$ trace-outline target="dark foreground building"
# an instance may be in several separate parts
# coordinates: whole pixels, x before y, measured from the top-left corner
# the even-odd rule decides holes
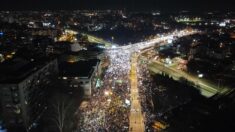
[[[0,100],[1,116],[3,119],[5,126],[10,129],[15,128],[22,128],[26,130],[24,131],[29,131],[32,127],[36,126],[38,121],[47,107],[46,103],[46,99],[47,95],[46,89],[48,89],[48,84],[50,84],[50,79],[52,75],[56,74],[58,69],[57,66],[57,59],[45,59],[38,61],[27,61],[23,59],[16,58],[10,61],[5,62],[0,65]]]

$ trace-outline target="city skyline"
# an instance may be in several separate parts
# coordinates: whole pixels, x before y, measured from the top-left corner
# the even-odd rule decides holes
[[[26,0],[20,1],[19,5],[12,0],[12,6],[5,5],[10,11],[0,11],[0,132],[154,132],[158,131],[175,132],[185,131],[189,132],[200,131],[231,131],[235,130],[234,120],[235,116],[235,31],[235,11],[203,11],[201,7],[194,11],[191,7],[197,8],[199,5],[180,0],[170,3],[170,1],[161,2],[152,0],[127,2],[126,8],[118,9],[124,2],[102,0],[94,2],[87,1],[82,3],[71,0],[64,1]],[[208,2],[196,2],[206,7]],[[191,10],[181,10],[184,6]],[[78,8],[79,3],[84,10]],[[226,8],[230,8],[224,4],[220,4]],[[157,10],[158,6],[163,10]]]

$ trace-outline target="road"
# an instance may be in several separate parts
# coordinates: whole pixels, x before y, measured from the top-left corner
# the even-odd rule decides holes
[[[88,38],[89,43],[90,42],[103,44],[106,46],[104,47],[109,47],[113,44],[110,42],[106,41],[101,38],[96,37],[88,34],[84,34],[84,33],[81,35],[86,35]]]
[[[133,54],[133,56],[131,60],[130,80],[131,88],[130,92],[131,91],[130,95],[131,99],[131,108],[129,120],[129,131],[136,132],[144,132],[145,128],[143,120],[144,122],[144,120],[141,108],[141,106],[139,98],[139,93],[137,85],[138,80],[137,79],[137,60],[138,56],[135,54]]]
[[[87,36],[92,40],[106,45],[105,50],[106,55],[109,57],[110,63],[108,69],[105,71],[103,81],[104,82],[102,87],[94,93],[91,99],[87,108],[81,110],[81,115],[82,117],[79,124],[84,131],[95,131],[99,129],[104,129],[108,131],[120,131],[123,129],[136,132],[144,132],[145,128],[144,122],[144,118],[141,112],[141,105],[139,99],[139,95],[137,82],[137,55],[132,54],[139,53],[146,48],[153,46],[156,44],[162,45],[163,44],[168,44],[167,40],[177,39],[177,38],[197,33],[197,31],[180,30],[176,30],[167,34],[163,34],[154,39],[149,40],[142,42],[129,45],[121,46],[110,46],[108,43],[107,46],[103,40],[92,36]],[[116,81],[121,79],[122,83],[118,85],[114,85],[110,82]],[[103,119],[103,111],[106,109],[109,111],[104,114],[105,119]],[[108,100],[111,103],[110,107],[106,108],[107,103]],[[128,116],[129,118],[129,127],[128,124]],[[97,122],[89,122],[95,120]],[[113,94],[107,94],[111,92]],[[129,101],[131,103],[125,103]],[[129,85],[130,89],[128,90]]]
[[[225,88],[220,88],[216,85],[208,82],[207,80],[203,79],[197,77],[184,72],[181,70],[176,69],[168,66],[166,66],[162,63],[157,61],[154,61],[149,65],[149,69],[154,72],[158,72],[161,71],[173,77],[178,79],[182,77],[200,87],[197,88],[201,91],[201,94],[207,97],[210,97],[218,93],[220,94],[224,94],[224,93],[228,92],[229,89]]]

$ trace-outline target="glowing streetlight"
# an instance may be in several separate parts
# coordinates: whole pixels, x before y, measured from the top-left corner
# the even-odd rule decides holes
[[[198,77],[201,78],[205,75],[202,74],[198,74]]]

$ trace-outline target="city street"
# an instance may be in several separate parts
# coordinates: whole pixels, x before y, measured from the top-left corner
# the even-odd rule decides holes
[[[131,81],[131,99],[131,108],[129,120],[130,120],[129,125],[130,131],[137,132],[144,132],[144,121],[142,112],[139,97],[139,93],[137,85],[138,80],[137,79],[137,60],[138,56],[135,54],[133,54],[131,61],[130,82]]]
[[[153,61],[149,66],[149,69],[155,72],[161,71],[173,77],[178,79],[182,77],[186,79],[191,82],[195,83],[198,87],[202,94],[203,95],[207,97],[210,97],[218,93],[222,94],[228,91],[228,89],[224,88],[220,88],[215,85],[208,82],[204,79],[199,78],[184,72],[182,70],[178,70],[173,68],[169,66],[166,66],[162,63],[157,61]]]
[[[85,108],[80,108],[79,112],[80,114],[78,118],[80,119],[78,126],[81,131],[95,131],[99,130],[108,131],[117,131],[128,132],[126,131],[145,132],[144,118],[142,113],[140,100],[138,88],[137,74],[137,62],[138,56],[134,53],[138,53],[147,48],[159,43],[160,44],[168,44],[167,40],[171,40],[175,37],[181,37],[193,34],[198,31],[193,31],[183,30],[179,31],[177,30],[171,33],[162,35],[156,38],[142,42],[129,45],[121,46],[115,46],[107,47],[105,52],[111,62],[108,68],[105,72],[103,80],[103,86],[95,91],[92,96],[88,104]]]
[[[213,3],[209,1],[189,2],[175,1],[175,5],[171,2],[154,0],[125,0],[97,0],[87,0],[83,1],[77,0],[53,0],[49,1],[43,0],[9,0],[1,2],[2,8],[0,14],[0,132],[153,132],[168,131],[172,132],[217,131],[235,131],[235,87],[235,12],[232,3],[222,1]]]

